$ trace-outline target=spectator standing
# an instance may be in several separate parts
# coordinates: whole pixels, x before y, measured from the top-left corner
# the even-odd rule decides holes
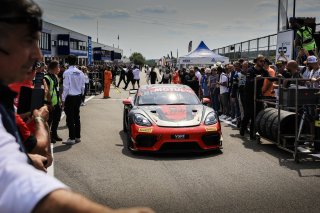
[[[205,72],[201,80],[201,85],[203,97],[208,98],[210,97],[210,91],[208,86],[209,78],[210,74],[211,76],[211,70],[210,68],[206,68],[205,71]]]
[[[147,66],[145,66],[146,80],[147,84],[150,84],[150,76],[151,68]]]
[[[191,68],[188,75],[186,75],[185,80],[186,85],[187,85],[194,91],[197,96],[199,95],[198,90],[199,92],[199,82],[196,76],[195,77],[195,72],[193,68]]]
[[[273,85],[273,81],[272,81],[268,79],[264,79],[264,81],[262,89],[262,95],[264,98],[273,99],[275,98],[275,93]],[[270,59],[265,58],[265,60],[264,69],[268,71],[270,77],[275,77],[276,74],[274,70],[270,67],[271,63],[269,60]]]
[[[311,81],[310,87],[318,89],[320,84],[319,85],[320,77],[320,69],[317,57],[313,56],[309,56],[307,60],[308,65],[312,68],[311,72],[310,73],[309,78]]]
[[[180,80],[181,84],[185,84],[185,76],[187,75],[186,70],[186,68],[182,68],[182,69],[179,74],[180,76]]]
[[[162,83],[163,84],[170,84],[172,79],[172,77],[169,69],[167,69],[163,74],[160,84]]]
[[[150,80],[151,84],[155,84],[158,80],[156,70],[155,72],[155,68],[154,66],[151,70],[150,75]]]
[[[221,118],[224,119],[228,116],[229,102],[229,97],[228,82],[229,80],[227,75],[222,67],[218,67],[217,70],[220,76],[219,78],[219,82],[218,82],[220,94],[220,98],[222,109],[222,114]]]
[[[116,87],[119,88],[120,83],[123,81],[125,85],[126,83],[126,78],[125,80],[126,73],[125,69],[121,67],[120,66],[121,71],[120,72],[120,78]]]
[[[140,68],[139,70],[138,66],[135,66],[134,70],[133,71],[133,89],[135,89],[135,83],[137,83],[139,89],[140,87]]]
[[[82,101],[81,106],[85,106],[86,105],[85,102],[85,97],[86,97],[89,86],[90,80],[89,81],[88,71],[87,67],[83,66],[81,68],[82,73],[83,72],[85,79],[85,88],[84,93],[82,97]]]
[[[220,94],[219,85],[217,84],[219,80],[219,76],[217,72],[217,69],[214,65],[211,70],[211,74],[209,77],[209,81],[208,81],[210,92],[211,101],[212,107],[216,112],[219,112],[220,108],[220,104],[219,97]]]
[[[259,102],[255,103],[255,99],[254,94],[255,89],[254,82],[256,77],[269,77],[269,72],[264,69],[265,57],[262,55],[257,55],[259,56],[255,59],[255,63],[254,67],[249,68],[248,72],[247,72],[245,88],[245,103],[243,107],[244,107],[244,117],[241,123],[240,134],[242,136],[244,136],[246,130],[249,122],[250,120],[250,140],[254,140],[255,138],[254,124],[255,122],[254,111],[254,106],[256,103],[256,114],[258,114],[263,108],[263,106],[261,102]],[[256,98],[261,99],[262,95],[262,89],[264,81],[264,79],[259,79],[257,80],[256,91]]]
[[[67,58],[70,66],[69,69],[64,72],[63,77],[63,89],[62,98],[65,114],[66,112],[66,119],[67,125],[69,132],[69,137],[67,141],[62,143],[68,145],[73,145],[76,143],[81,142],[81,131],[80,112],[81,98],[84,93],[85,85],[85,78],[83,73],[76,67],[76,63],[77,59],[75,55],[71,55]]]
[[[59,62],[57,61],[51,61],[49,64],[48,68],[48,72],[45,76],[45,79],[49,89],[49,101],[51,108],[49,115],[48,125],[49,125],[51,132],[51,143],[56,143],[56,141],[63,141],[61,140],[63,139],[58,136],[57,131],[59,124],[62,111],[62,103],[61,99],[60,90],[59,80],[57,75],[58,75],[60,71]]]
[[[231,108],[233,119],[231,122],[233,123],[237,123],[240,119],[241,114],[240,113],[238,96],[239,84],[239,75],[241,72],[241,64],[238,62],[233,63],[234,71],[231,88],[230,98]]]
[[[110,90],[111,84],[113,80],[113,76],[111,70],[110,71],[110,66],[107,66],[105,71],[104,72],[104,98],[110,98]]]
[[[134,77],[133,72],[131,68],[131,67],[128,68],[127,77],[127,81],[125,87],[122,89],[126,90],[130,82],[131,82],[133,89],[134,87]]]
[[[180,81],[180,77],[179,70],[177,67],[173,73],[172,80],[174,85],[175,84],[180,84],[181,82]]]
[[[247,72],[249,68],[249,64],[248,61],[244,61],[242,64],[241,71],[242,72],[238,73],[239,82],[238,84],[239,90],[238,88],[239,93],[238,97],[239,103],[240,115],[240,123],[237,125],[239,128],[244,117],[244,105],[246,104],[245,97],[245,90],[246,78]]]

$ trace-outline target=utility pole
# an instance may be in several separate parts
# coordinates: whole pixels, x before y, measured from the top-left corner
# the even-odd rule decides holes
[[[98,18],[97,20],[97,44],[98,42]]]

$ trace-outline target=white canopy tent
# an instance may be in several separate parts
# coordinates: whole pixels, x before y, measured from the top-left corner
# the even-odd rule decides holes
[[[229,63],[229,58],[217,54],[210,50],[202,40],[201,42],[197,48],[193,51],[184,56],[179,57],[179,61],[178,59],[180,65],[185,64],[204,64],[202,65],[209,64],[214,64],[218,62],[220,62],[223,64]]]

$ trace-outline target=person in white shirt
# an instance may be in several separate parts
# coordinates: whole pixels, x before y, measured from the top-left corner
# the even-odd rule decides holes
[[[0,106],[0,174],[1,179],[0,184],[0,213],[49,213],[72,212],[82,213],[87,212],[112,213],[120,212],[125,213],[152,213],[153,211],[147,208],[138,208],[115,210],[109,208],[93,202],[80,195],[73,192],[65,185],[53,177],[47,175],[43,172],[35,169],[29,162],[20,138],[14,116],[13,102],[15,94],[9,89],[8,85],[15,82],[19,82],[25,79],[25,76],[32,72],[32,67],[35,62],[41,60],[42,56],[38,44],[42,23],[42,12],[38,5],[31,0],[1,0],[0,15]],[[42,114],[41,109],[33,111],[33,115],[36,122],[37,128],[45,128],[45,121],[48,119]]]
[[[140,88],[140,71],[138,67],[136,66],[135,65],[133,72],[133,89],[135,89],[135,84],[137,81],[138,88]]]
[[[63,144],[70,145],[81,142],[81,137],[80,110],[82,95],[84,94],[85,86],[85,77],[83,73],[79,69],[75,67],[77,59],[73,54],[68,57],[68,61],[70,66],[68,70],[63,73],[63,89],[62,98],[64,109],[66,116],[66,121],[69,132],[69,137],[67,141],[63,142]]]
[[[309,56],[307,59],[307,63],[309,67],[313,70],[310,71],[308,79],[312,80],[311,81],[311,83],[309,85],[310,87],[319,89],[320,73],[320,69],[317,57],[315,56]]]
[[[224,69],[220,67],[218,67],[217,70],[220,75],[219,81],[218,83],[220,90],[220,97],[222,108],[223,117],[222,118],[226,117],[228,114],[229,97],[228,82],[229,81],[228,78],[227,74],[226,74]]]
[[[146,76],[146,80],[147,84],[150,84],[150,79],[151,67],[147,67],[145,68]]]
[[[84,93],[82,97],[82,101],[81,106],[85,106],[86,105],[85,103],[85,99],[89,86],[89,81],[88,70],[86,66],[82,66],[81,69],[82,73],[83,72],[85,80],[85,88]]]
[[[197,78],[199,82],[199,86],[201,86],[201,80],[202,76],[200,71],[198,67],[195,67],[195,72],[196,70],[195,75]]]

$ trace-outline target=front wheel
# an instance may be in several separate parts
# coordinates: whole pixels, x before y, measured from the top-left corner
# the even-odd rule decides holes
[[[133,142],[131,138],[131,131],[127,129],[127,149],[131,152],[133,152],[134,147],[133,146]]]
[[[126,109],[124,109],[123,116],[123,130],[126,134],[127,132],[127,116]]]

